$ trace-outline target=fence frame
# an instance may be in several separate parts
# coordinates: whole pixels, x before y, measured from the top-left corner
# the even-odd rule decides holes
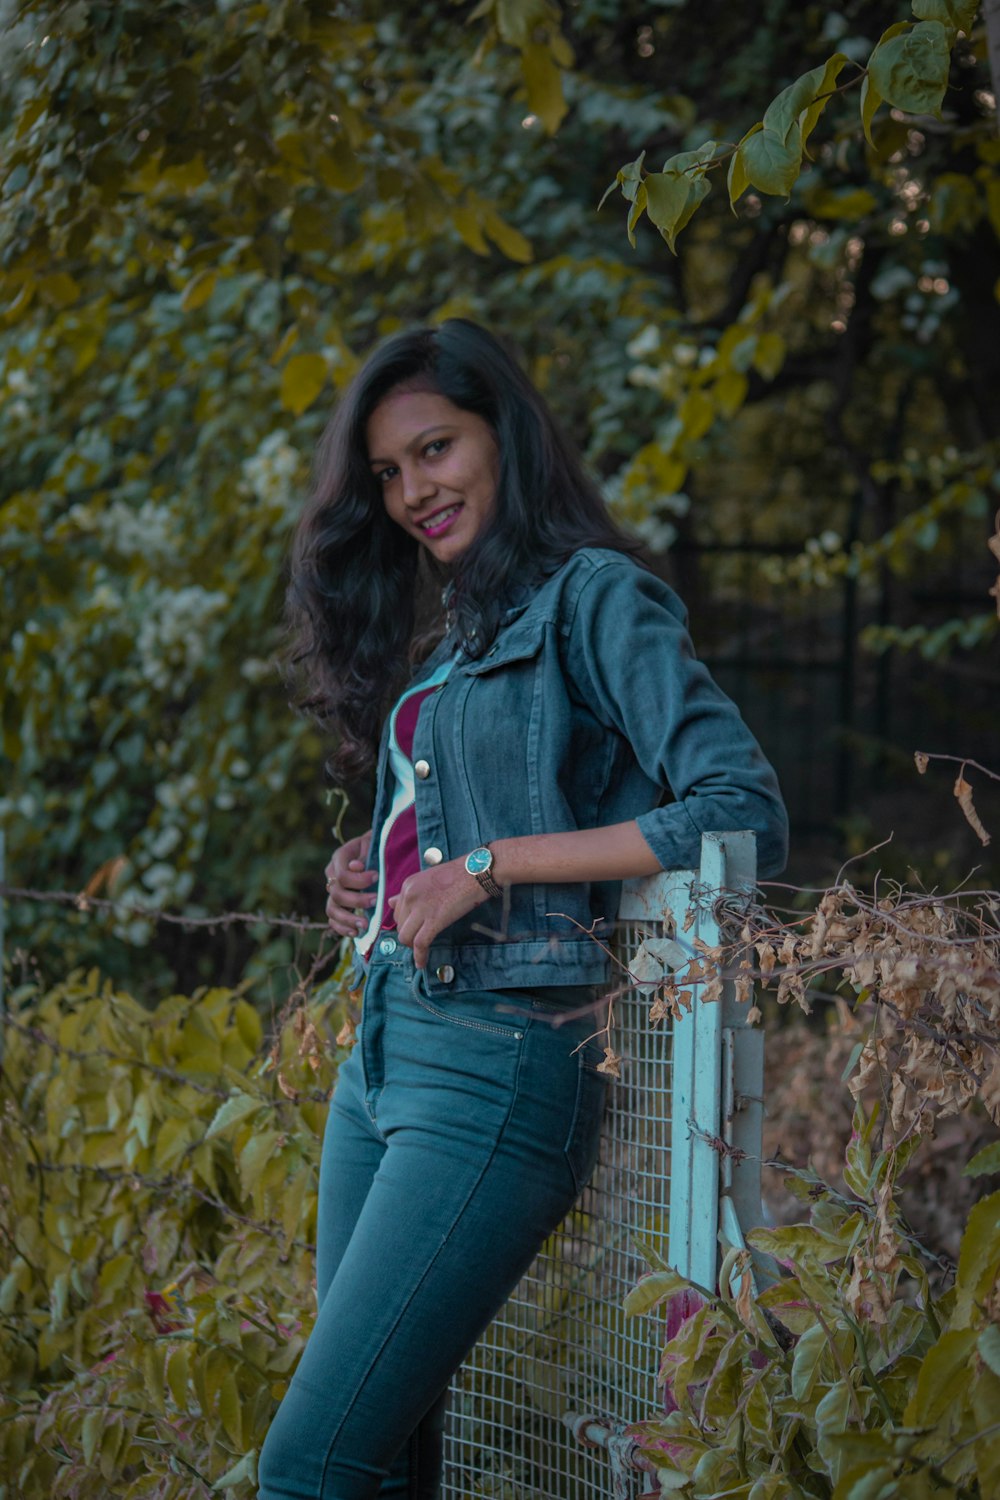
[[[656,1036],[669,1039],[670,1114],[660,1160],[669,1155],[667,1261],[685,1278],[714,1291],[718,1278],[721,1234],[729,1245],[744,1247],[744,1230],[762,1222],[760,1186],[764,1035],[746,1021],[749,1000],[737,1004],[734,978],[726,975],[720,1002],[702,1003],[703,982],[691,984],[692,1007]],[[756,881],[756,843],[752,832],[705,833],[699,870],[673,870],[623,884],[617,928],[670,940],[677,967],[700,952],[695,940],[713,948],[721,941],[717,901],[751,895]],[[449,1413],[443,1500],[471,1500],[472,1495],[536,1496],[517,1481],[484,1481],[471,1490],[460,1458],[464,1448],[492,1453],[507,1449],[501,1433],[484,1443],[480,1423],[475,1438],[463,1436],[471,1388],[503,1343],[503,1329],[522,1331],[538,1298],[537,1285],[551,1277],[552,1255],[546,1248],[452,1382],[452,1409]],[[635,1500],[642,1471],[652,1469],[625,1428],[652,1413],[638,1407],[628,1413],[564,1409],[561,1426],[593,1452],[593,1462],[606,1465],[604,1478],[588,1483],[588,1494],[599,1492],[617,1500]],[[645,1350],[653,1386],[663,1336],[655,1319],[649,1319]],[[621,1226],[607,1219],[607,1239],[622,1235]],[[567,1266],[566,1286],[579,1279],[579,1266]],[[615,1130],[615,1107],[612,1101],[605,1135]],[[524,1380],[523,1412],[529,1412],[529,1379]],[[647,981],[632,988],[652,994],[656,982]],[[616,1050],[630,1050],[628,1034],[620,1047],[614,1037]],[[635,954],[624,951],[618,957],[627,963]],[[754,1259],[758,1278],[766,1268]],[[578,1346],[583,1365],[589,1352]]]

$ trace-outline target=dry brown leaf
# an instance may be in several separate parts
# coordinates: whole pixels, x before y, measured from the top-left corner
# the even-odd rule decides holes
[[[299,1099],[299,1091],[292,1085],[287,1080],[282,1072],[277,1073],[277,1083],[282,1094],[294,1103],[297,1103]]]
[[[616,1079],[620,1079],[621,1058],[609,1047],[604,1048],[605,1055],[604,1059],[597,1067],[597,1071],[607,1074]]]
[[[336,1044],[342,1047],[353,1046],[356,1040],[356,1028],[354,1020],[351,1016],[347,1016],[336,1036]]]
[[[973,804],[972,796],[973,788],[965,779],[963,773],[960,771],[953,790],[966,819],[977,835],[984,847],[990,845],[991,837],[983,825]]]
[[[775,966],[776,956],[773,944],[766,941],[755,945],[758,958],[760,971],[763,977],[768,977]]]
[[[914,759],[917,771],[921,775],[925,774],[929,764],[929,758],[928,754],[919,751],[914,753]]]

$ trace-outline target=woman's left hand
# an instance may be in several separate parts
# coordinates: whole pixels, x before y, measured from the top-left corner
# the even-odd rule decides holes
[[[452,860],[433,867],[428,867],[406,878],[398,895],[388,899],[396,920],[398,940],[412,948],[416,968],[426,968],[429,948],[434,939],[442,930],[486,901],[487,895],[465,868],[463,860]]]

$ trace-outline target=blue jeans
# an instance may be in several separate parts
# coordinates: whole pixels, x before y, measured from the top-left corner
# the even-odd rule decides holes
[[[359,1038],[340,1070],[325,1131],[320,1174],[317,1243],[318,1320],[261,1452],[259,1500],[370,1500],[376,1496],[432,1500],[440,1494],[442,1433],[449,1380],[582,1190],[596,1163],[607,1078],[595,1070],[604,1053],[597,1039],[575,1047],[603,1023],[598,1011],[554,1025],[571,1001],[594,991],[460,991],[429,999],[424,972],[414,969],[412,951],[383,934],[366,975]]]

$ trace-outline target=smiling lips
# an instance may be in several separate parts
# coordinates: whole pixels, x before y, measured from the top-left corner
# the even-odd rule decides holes
[[[457,503],[436,512],[424,521],[418,522],[419,527],[426,535],[437,536],[447,529],[462,507],[462,503]]]

